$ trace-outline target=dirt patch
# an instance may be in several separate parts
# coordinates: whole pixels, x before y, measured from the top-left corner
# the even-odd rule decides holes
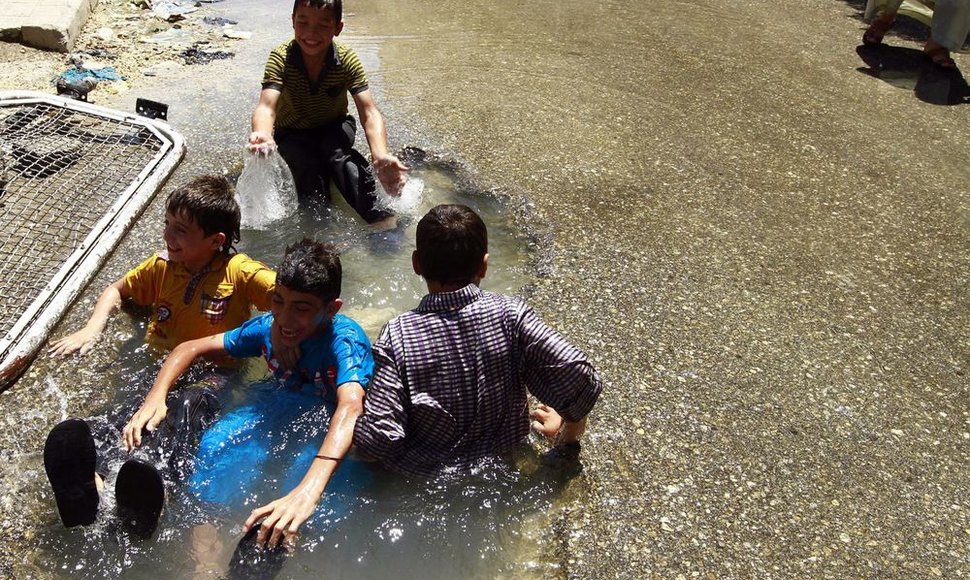
[[[233,21],[213,14],[210,4],[204,3],[195,11],[170,21],[152,11],[145,0],[135,3],[125,0],[100,0],[82,29],[72,53],[66,54],[45,51],[0,41],[0,89],[17,89],[56,92],[55,83],[61,73],[75,66],[93,68],[112,67],[123,79],[99,82],[90,95],[96,101],[99,93],[122,94],[140,85],[146,77],[170,75],[182,67],[230,56],[249,35],[248,31],[240,30]],[[192,59],[186,59],[185,54],[192,54]]]
[[[0,88],[9,89],[53,90],[52,79],[64,62],[64,55],[38,50],[7,42],[0,42]]]

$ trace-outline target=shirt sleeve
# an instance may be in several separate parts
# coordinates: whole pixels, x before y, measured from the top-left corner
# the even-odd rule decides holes
[[[246,358],[260,356],[270,329],[271,315],[267,314],[250,319],[238,327],[225,333],[223,337],[223,345],[227,353],[234,358]]]
[[[271,309],[273,294],[275,290],[276,273],[261,262],[252,259],[247,256],[238,254],[235,258],[238,262],[237,267],[243,283],[247,300],[260,311],[266,312]]]
[[[388,324],[383,330],[373,348],[375,367],[373,380],[364,399],[364,410],[356,422],[354,433],[354,444],[364,456],[381,461],[385,461],[399,454],[405,440],[405,429],[408,419],[407,409],[408,391],[403,382],[393,354]]]
[[[267,60],[261,85],[263,89],[273,89],[282,91],[284,84],[284,72],[287,53],[287,49],[290,43],[286,43],[274,49],[270,54]]]
[[[543,403],[555,409],[564,419],[575,422],[583,419],[592,409],[602,390],[602,384],[599,375],[581,351],[567,342],[561,335],[544,324],[533,309],[521,303],[516,323],[523,368],[522,376],[529,391]]]
[[[342,57],[346,73],[346,86],[351,95],[355,95],[368,89],[369,87],[364,67],[355,51],[348,50]]]
[[[337,369],[336,383],[337,387],[350,382],[356,382],[366,389],[370,382],[373,374],[374,364],[370,342],[363,330],[351,319],[346,319],[339,324],[335,330],[332,348]]]
[[[166,263],[158,255],[154,254],[124,275],[124,283],[132,300],[138,305],[152,305],[158,298],[161,280],[164,274]]]

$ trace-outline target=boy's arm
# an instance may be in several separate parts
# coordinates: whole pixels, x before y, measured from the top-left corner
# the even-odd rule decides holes
[[[283,497],[261,507],[254,509],[244,525],[244,533],[249,531],[256,522],[263,519],[256,540],[257,544],[273,548],[281,541],[297,535],[299,526],[313,513],[331,477],[351,446],[355,424],[363,409],[364,390],[359,383],[352,382],[341,385],[337,390],[337,407],[331,419],[327,433],[316,457],[299,485]]]
[[[273,137],[277,106],[281,91],[271,88],[266,88],[261,91],[259,101],[252,114],[251,125],[252,131],[249,137],[247,148],[253,153],[275,148],[275,141]]]
[[[532,429],[545,437],[552,445],[565,445],[578,442],[585,430],[586,422],[586,417],[577,422],[565,421],[556,410],[544,404],[541,404],[529,413],[533,419]]]
[[[542,428],[536,430],[548,437],[552,436],[556,443],[566,444],[578,441],[585,429],[585,418],[594,405],[602,389],[602,383],[598,374],[586,357],[580,350],[566,341],[561,335],[544,324],[530,307],[525,307],[518,313],[517,330],[523,359],[524,379],[530,392],[544,404],[537,419]],[[562,426],[552,432],[551,426],[557,417]]]
[[[408,169],[398,158],[388,152],[386,129],[382,115],[377,107],[369,88],[353,95],[358,114],[370,149],[372,162],[377,173],[377,176],[387,193],[395,196],[400,195],[401,189],[406,181],[406,173]]]
[[[83,328],[52,343],[49,350],[49,356],[64,356],[78,351],[82,355],[86,354],[104,329],[111,315],[121,308],[122,302],[130,296],[122,277],[110,285],[102,292],[97,301],[91,316]]]
[[[142,405],[123,429],[124,446],[130,451],[141,444],[142,428],[152,432],[164,418],[167,412],[166,398],[168,393],[179,378],[193,363],[198,357],[221,356],[225,354],[224,333],[185,342],[173,349],[166,359]]]
[[[405,442],[408,419],[407,411],[409,398],[408,389],[404,384],[394,358],[393,349],[389,345],[388,328],[386,325],[380,336],[373,346],[373,355],[375,363],[374,372],[364,403],[364,414],[358,419],[354,434],[354,449],[359,458],[366,461],[385,461],[397,455]]]

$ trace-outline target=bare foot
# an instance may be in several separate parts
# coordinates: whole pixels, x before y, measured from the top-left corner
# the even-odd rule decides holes
[[[880,17],[873,20],[863,35],[862,40],[865,45],[871,46],[881,44],[884,37],[894,22],[896,16],[895,13],[883,13]]]
[[[373,232],[381,232],[393,229],[397,226],[398,216],[396,215],[391,215],[386,218],[370,224],[370,227]]]
[[[224,545],[218,534],[216,527],[210,523],[206,523],[193,528],[191,534],[191,542],[190,553],[195,565],[193,578],[222,578],[226,570],[224,559]]]
[[[931,38],[925,43],[924,52],[936,66],[945,69],[952,69],[956,68],[956,63],[951,57],[948,49]]]

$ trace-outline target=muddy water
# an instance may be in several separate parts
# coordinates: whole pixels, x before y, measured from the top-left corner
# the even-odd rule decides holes
[[[381,51],[384,100],[414,133],[412,140],[443,141],[496,185],[526,194],[563,188],[582,191],[593,182],[616,184],[622,195],[639,165],[643,139],[654,137],[639,134],[638,118],[655,105],[649,88],[663,83],[653,62],[660,58],[643,50],[645,37],[657,36],[654,26],[684,26],[672,20],[681,3],[597,2],[562,1],[465,3],[456,1],[381,2],[365,0],[353,6],[363,24],[390,37]]]
[[[248,576],[264,568],[283,577],[357,577],[448,578],[556,570],[545,515],[566,482],[544,473],[532,451],[524,450],[515,467],[485,465],[470,478],[411,482],[365,473],[368,469],[350,462],[343,470],[362,474],[356,486],[336,491],[305,527],[298,551],[278,564],[267,564],[261,555],[251,557],[241,574]],[[281,495],[289,457],[278,457],[266,467],[267,479],[246,492],[247,502],[226,510],[202,506],[176,485],[156,536],[149,542],[134,541],[119,531],[112,513],[111,476],[98,522],[86,529],[63,530],[55,515],[38,453],[48,428],[67,416],[104,415],[107,410],[136,404],[158,367],[158,357],[142,345],[145,313],[135,309],[117,314],[98,348],[84,358],[56,362],[40,357],[20,383],[4,396],[9,407],[29,407],[31,448],[20,454],[5,446],[4,482],[10,495],[28,497],[28,507],[38,514],[26,533],[38,549],[24,556],[22,564],[31,575],[144,578],[185,577],[204,572],[224,573],[240,537],[240,526],[251,508]],[[373,338],[385,320],[414,305],[424,292],[423,283],[409,268],[416,219],[437,202],[468,203],[484,216],[490,232],[490,270],[484,288],[519,295],[534,276],[537,259],[531,230],[506,205],[452,149],[452,143],[430,137],[420,118],[395,113],[394,106],[387,106],[392,146],[417,145],[432,153],[431,161],[413,164],[412,177],[424,183],[420,202],[408,211],[403,227],[392,235],[372,236],[337,195],[331,204],[309,204],[273,229],[244,231],[239,249],[272,265],[280,261],[285,245],[306,235],[333,242],[343,248],[345,312],[359,320]],[[259,31],[252,41],[241,46],[234,60],[187,68],[139,92],[100,103],[130,110],[137,95],[168,103],[170,123],[186,137],[189,150],[182,166],[54,333],[55,337],[83,324],[101,288],[159,246],[164,193],[198,173],[216,171],[233,177],[239,170],[250,110],[255,102],[262,65],[267,51],[288,34],[287,20],[275,18],[288,10],[289,3],[240,0],[211,6],[211,11],[240,21],[239,28]],[[349,13],[344,40],[359,51],[379,99],[390,98],[381,87],[384,73],[383,52],[391,38],[380,33],[365,19]],[[255,365],[245,376],[234,378],[223,402],[229,408],[243,398],[260,370]],[[202,522],[215,526],[211,535],[199,531]],[[314,430],[305,436],[323,436]]]

